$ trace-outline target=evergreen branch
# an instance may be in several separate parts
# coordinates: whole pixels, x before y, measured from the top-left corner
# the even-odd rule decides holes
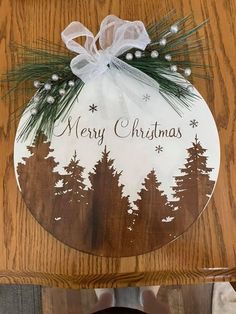
[[[47,92],[42,88],[38,92],[39,97],[42,99],[37,105],[37,113],[34,115],[30,115],[30,116],[22,127],[19,134],[17,140],[26,140],[31,133],[33,138],[39,133],[43,132],[48,138],[51,138],[53,132],[54,124],[58,121],[62,121],[67,116],[71,109],[84,84],[81,80],[76,80],[74,87],[68,90],[65,96],[61,97],[58,92],[58,86],[55,86],[51,91],[50,94],[55,100],[55,104],[47,104]],[[33,98],[27,106],[25,110],[26,115],[35,106]],[[59,86],[64,87],[63,82]]]
[[[25,108],[25,114],[37,106],[37,113],[33,115],[29,115],[28,119],[22,127],[19,134],[18,139],[25,140],[30,134],[34,137],[39,132],[43,132],[49,139],[52,135],[55,122],[65,120],[70,111],[84,84],[82,81],[71,72],[70,64],[73,54],[69,52],[61,45],[52,43],[44,39],[40,39],[36,44],[46,47],[45,49],[16,45],[13,47],[18,49],[18,56],[22,63],[7,74],[2,81],[7,81],[15,86],[7,92],[9,93],[18,90],[23,83],[30,82],[33,86],[33,81],[37,80],[43,83],[47,82],[52,85],[50,92],[46,91],[43,86],[39,88],[36,94],[40,99],[36,104],[33,97],[28,104],[19,109]],[[200,62],[192,61],[192,58],[204,53],[208,48],[200,38],[189,39],[208,22],[207,21],[195,26],[191,27],[193,19],[191,15],[182,18],[174,22],[175,14],[175,10],[173,10],[159,21],[147,26],[147,30],[151,39],[151,42],[142,53],[141,58],[134,58],[131,60],[126,60],[126,54],[129,52],[134,54],[136,49],[131,49],[119,56],[120,59],[154,79],[159,85],[159,89],[160,93],[164,98],[178,114],[182,115],[182,108],[190,109],[192,103],[198,96],[189,91],[187,87],[187,82],[177,73],[171,72],[170,68],[174,63],[182,72],[187,67],[191,67],[193,77],[208,79],[208,74],[198,72],[207,67]],[[172,25],[177,25],[178,29],[178,34],[173,34],[169,31]],[[159,58],[151,58],[151,52],[156,49],[159,53]],[[165,46],[160,46],[160,38],[166,38],[167,42]],[[51,80],[53,74],[59,74],[59,80],[55,82]],[[47,98],[49,94],[54,100],[53,105],[47,103]],[[66,94],[62,97],[59,93],[59,89],[66,89]],[[73,80],[75,85],[68,89],[68,81]],[[171,57],[171,61],[167,61],[165,57],[168,53]]]

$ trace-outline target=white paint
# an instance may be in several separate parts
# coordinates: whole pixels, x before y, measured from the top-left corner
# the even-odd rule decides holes
[[[170,222],[176,218],[174,217],[167,216],[167,217],[162,219],[162,222],[166,223]]]
[[[110,153],[110,157],[115,160],[114,165],[118,172],[123,171],[119,182],[124,185],[124,195],[130,195],[131,202],[137,199],[145,177],[151,170],[155,168],[158,180],[162,182],[161,188],[165,191],[170,201],[172,191],[171,186],[176,185],[173,176],[181,175],[179,169],[183,167],[187,156],[187,148],[191,147],[195,136],[197,134],[203,148],[207,148],[208,166],[215,169],[210,175],[211,179],[217,181],[220,161],[220,151],[218,134],[214,120],[208,107],[204,100],[196,90],[193,90],[200,98],[194,102],[191,110],[183,109],[183,117],[178,116],[177,114],[158,92],[131,79],[123,78],[124,92],[116,86],[115,82],[107,75],[102,76],[98,81],[86,84],[72,108],[70,115],[73,119],[80,116],[79,129],[86,128],[106,129],[102,146],[98,145],[98,141],[82,137],[76,138],[75,132],[61,137],[53,137],[51,143],[56,161],[61,163],[57,170],[63,173],[63,166],[67,165],[72,157],[75,149],[81,165],[85,167],[84,175],[86,183],[89,187],[88,174],[100,158],[106,144]],[[182,139],[168,138],[158,138],[153,140],[134,138],[119,138],[114,135],[114,123],[122,117],[132,120],[138,118],[142,127],[146,129],[156,122],[160,124],[160,128],[169,129],[173,127],[181,129]],[[30,156],[25,146],[30,145],[30,139],[26,142],[15,142],[14,158],[15,170],[18,162],[22,162],[22,156]],[[60,134],[65,127],[66,123],[59,123],[55,128],[55,134]],[[20,129],[30,113],[26,113],[22,118],[19,125]],[[194,119],[199,122],[197,127],[191,128],[190,121]],[[92,113],[88,107],[94,103],[98,111]],[[163,147],[163,151],[159,153],[154,148],[159,145]],[[150,94],[150,100],[144,102],[143,95]]]
[[[54,219],[55,221],[59,221],[63,218],[61,217],[55,217]]]

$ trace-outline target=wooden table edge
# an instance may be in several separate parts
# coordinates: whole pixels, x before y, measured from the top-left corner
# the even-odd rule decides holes
[[[196,284],[214,282],[236,282],[236,267],[231,268],[218,268],[204,269],[204,268],[192,270],[180,270],[172,271],[168,270],[164,271],[148,272],[111,273],[107,274],[67,275],[48,273],[25,271],[0,271],[0,284],[30,284],[54,287],[77,289],[85,288],[120,287],[124,287],[152,285],[171,285]]]

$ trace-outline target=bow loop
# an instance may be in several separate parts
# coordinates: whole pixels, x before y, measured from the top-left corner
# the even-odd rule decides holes
[[[146,31],[144,24],[140,21],[136,21],[132,22],[123,20],[113,15],[109,15],[102,21],[101,25],[100,30],[97,36],[99,35],[99,42],[100,46],[103,50],[110,49],[115,56],[117,56],[132,48],[137,48],[143,50],[145,49],[148,43],[150,43],[150,39]]]
[[[91,45],[93,45],[94,41],[94,37],[93,35],[82,23],[74,21],[75,22],[70,23],[66,28],[61,34],[62,39],[68,49],[78,54],[87,54],[90,50],[91,52]],[[78,38],[79,37],[86,37],[86,41],[85,42],[84,47],[75,41],[74,39]]]
[[[99,32],[95,37],[81,22],[71,22],[62,33],[62,39],[68,49],[78,54],[75,58],[73,58],[70,65],[73,73],[86,83],[90,80],[95,78],[108,70],[108,66],[115,58],[131,48],[135,48],[144,50],[150,40],[144,25],[141,21],[136,21],[132,22],[123,20],[113,15],[109,15],[102,21]],[[86,40],[84,46],[80,45],[74,39],[85,36]],[[97,46],[97,40],[99,42],[100,50]]]

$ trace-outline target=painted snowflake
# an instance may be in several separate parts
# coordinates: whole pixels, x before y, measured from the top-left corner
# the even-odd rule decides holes
[[[159,153],[163,152],[163,147],[159,145],[155,147],[155,151],[159,154]]]
[[[89,112],[90,110],[93,114],[96,110],[97,112],[97,106],[93,104],[94,105],[90,105],[89,108]]]
[[[150,100],[150,95],[148,94],[144,94],[142,98],[142,100],[146,102]]]
[[[198,123],[199,123],[196,119],[192,119],[194,120],[191,120],[189,125],[193,128],[198,127]]]

